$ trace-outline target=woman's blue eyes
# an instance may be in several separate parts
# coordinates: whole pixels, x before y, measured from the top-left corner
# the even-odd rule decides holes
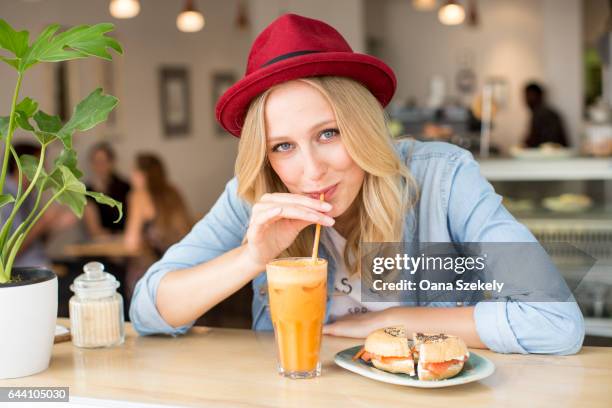
[[[328,140],[337,135],[340,132],[336,129],[326,129],[320,133],[320,136],[325,138],[327,140]],[[325,135],[329,135],[326,137],[325,136]]]
[[[289,149],[291,145],[292,144],[284,142],[286,143],[281,143],[274,146],[272,150],[272,151],[277,152],[281,152],[289,150]],[[284,147],[286,148],[283,148]]]
[[[339,129],[325,129],[319,133],[319,138],[324,141],[328,141],[332,139],[339,134]],[[293,145],[288,142],[284,142],[276,145],[272,148],[272,152],[285,152],[291,149]]]

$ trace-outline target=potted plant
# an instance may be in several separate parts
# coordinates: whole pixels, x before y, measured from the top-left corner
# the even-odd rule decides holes
[[[100,193],[88,191],[80,179],[82,174],[77,165],[77,155],[71,140],[75,132],[88,130],[105,120],[118,101],[115,97],[103,94],[102,89],[96,89],[77,105],[70,119],[63,123],[59,117],[45,113],[32,98],[20,96],[21,85],[27,71],[37,64],[93,57],[111,60],[110,48],[122,54],[120,43],[105,34],[113,29],[113,24],[80,25],[60,33],[58,24],[47,26],[31,44],[28,31],[17,31],[0,18],[0,60],[16,70],[16,82],[9,116],[0,118],[0,138],[3,152],[0,177],[0,211],[2,224],[0,230],[0,328],[0,379],[30,375],[45,370],[49,365],[54,336],[57,311],[57,278],[51,270],[40,268],[15,268],[13,264],[26,236],[52,203],[56,201],[69,207],[78,217],[82,216],[88,196],[100,203],[117,207],[119,220],[122,215],[122,204]],[[15,132],[18,128],[33,135],[40,145],[40,157],[25,155],[18,157],[12,144]],[[16,193],[12,193],[6,188],[8,163],[13,159],[18,171]],[[28,199],[34,202],[32,210],[18,226],[15,221],[16,215]],[[61,150],[53,160],[50,168],[44,168],[50,145],[61,145]]]

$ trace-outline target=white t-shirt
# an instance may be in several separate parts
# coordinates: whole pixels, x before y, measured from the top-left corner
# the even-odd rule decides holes
[[[346,239],[339,234],[334,228],[326,227],[321,235],[321,240],[329,254],[329,256],[333,258],[336,265],[336,270],[334,278],[334,289],[331,302],[330,311],[330,321],[334,321],[344,316],[359,313],[365,313],[369,311],[377,311],[400,305],[400,302],[361,302],[361,278],[359,273],[355,273],[351,276],[349,276],[343,257],[343,253],[346,245]]]

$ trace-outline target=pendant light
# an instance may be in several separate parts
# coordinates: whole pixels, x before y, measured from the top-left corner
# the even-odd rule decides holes
[[[437,4],[437,0],[412,0],[412,4],[413,8],[419,11],[429,11],[435,9]]]
[[[111,0],[109,6],[109,11],[111,15],[115,18],[120,19],[127,19],[132,18],[138,15],[140,11],[140,5],[139,0]]]
[[[185,0],[185,6],[182,12],[178,16],[176,22],[178,29],[183,32],[196,32],[202,30],[205,24],[205,20],[203,15],[195,8],[193,0]]]
[[[445,4],[441,7],[438,13],[438,17],[441,23],[447,25],[456,25],[460,24],[464,21],[465,17],[465,11],[463,7],[455,0],[447,0]]]

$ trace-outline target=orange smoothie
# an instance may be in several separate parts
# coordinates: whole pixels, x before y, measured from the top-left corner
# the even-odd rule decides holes
[[[267,266],[267,277],[271,316],[274,328],[280,363],[280,371],[283,375],[294,378],[307,378],[320,375],[319,353],[326,306],[327,284],[327,261],[319,258],[313,263],[312,258],[285,258],[270,262]]]

